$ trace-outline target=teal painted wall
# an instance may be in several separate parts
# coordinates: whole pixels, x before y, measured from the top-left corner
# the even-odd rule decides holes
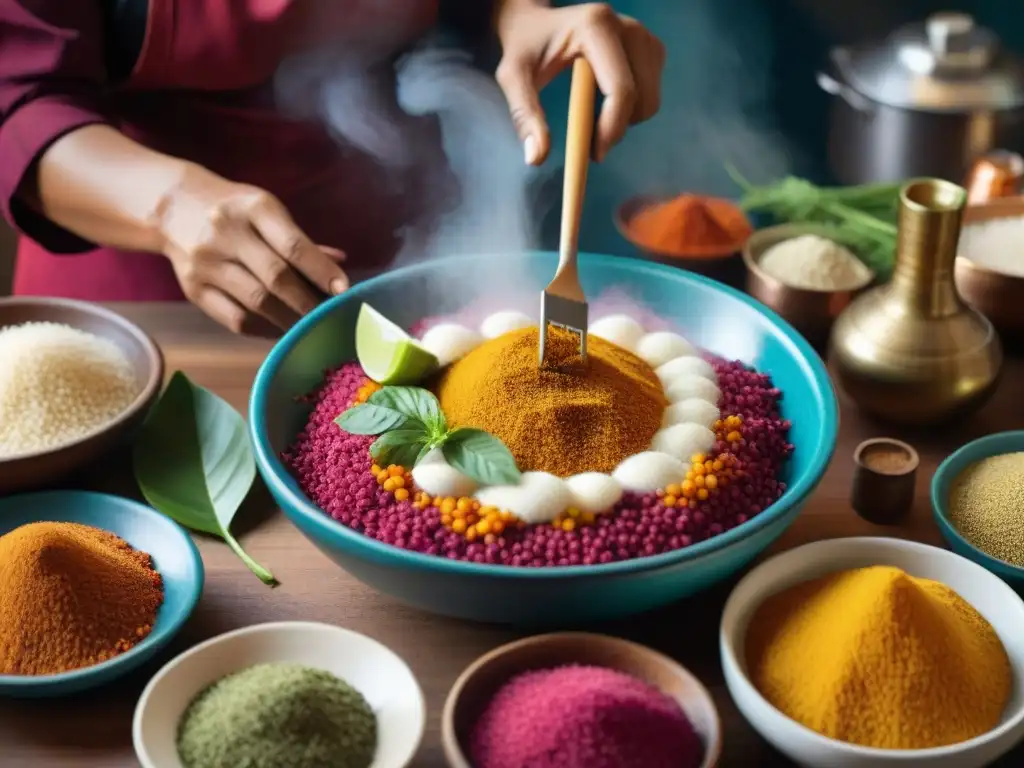
[[[830,46],[846,40],[840,36],[870,29],[887,30],[907,19],[919,19],[936,10],[965,10],[997,31],[1009,47],[1024,51],[1024,3],[1019,0],[977,0],[959,3],[924,0],[859,0],[857,10],[850,11],[849,0],[618,0],[612,3],[618,11],[639,18],[663,40],[668,50],[661,113],[648,123],[635,127],[602,165],[591,167],[580,247],[591,251],[624,254],[633,250],[615,231],[612,215],[619,203],[633,194],[690,190],[727,195],[736,192],[722,166],[729,160],[753,180],[765,180],[790,172],[827,182],[824,159],[828,99],[814,83],[814,72]],[[548,167],[555,169],[563,146],[569,80],[563,77],[544,92],[543,101],[552,130],[555,153]],[[557,210],[551,210],[542,229],[545,245],[557,243]],[[843,13],[872,19],[860,25],[845,23]]]

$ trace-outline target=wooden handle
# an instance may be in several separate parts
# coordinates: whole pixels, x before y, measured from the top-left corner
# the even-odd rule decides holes
[[[584,58],[578,58],[574,61],[568,115],[568,123],[564,172],[560,246],[559,273],[565,268],[568,262],[575,264],[586,183],[592,147],[595,117],[596,83],[592,68]]]

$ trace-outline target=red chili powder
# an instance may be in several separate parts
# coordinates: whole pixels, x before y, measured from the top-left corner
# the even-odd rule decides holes
[[[664,254],[698,257],[722,256],[739,250],[754,230],[744,212],[729,200],[690,194],[684,194],[666,202],[652,205],[637,212],[628,223],[628,229],[634,242],[643,247]]]
[[[475,768],[670,768],[698,768],[703,759],[704,746],[677,701],[647,683],[617,671],[593,666],[568,666],[520,674],[502,687],[484,710],[470,737],[471,762]]]

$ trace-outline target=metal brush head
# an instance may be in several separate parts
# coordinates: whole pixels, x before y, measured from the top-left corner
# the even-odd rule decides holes
[[[540,364],[544,362],[549,324],[564,328],[579,335],[580,339],[580,351],[582,359],[586,360],[587,350],[588,303],[567,298],[544,291],[542,295],[540,317],[540,337],[539,358]]]

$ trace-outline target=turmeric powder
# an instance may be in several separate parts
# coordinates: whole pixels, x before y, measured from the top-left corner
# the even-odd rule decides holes
[[[102,662],[133,647],[150,633],[163,598],[162,577],[152,568],[150,555],[136,550],[114,534],[89,526],[72,523],[40,522],[21,526],[0,537],[0,674],[23,675],[56,674]]]
[[[877,566],[831,574],[799,585],[768,598],[754,614],[747,633],[746,654],[749,678],[762,695],[786,716],[827,737],[869,747],[896,749],[920,749],[948,745],[971,739],[994,728],[1000,721],[1012,687],[1011,667],[1003,644],[990,624],[952,589],[938,582],[914,577],[894,567]]]
[[[538,327],[513,331],[483,343],[443,371],[434,389],[450,425],[457,427],[477,427],[503,440],[522,471],[545,471],[562,477],[585,472],[611,472],[624,458],[648,449],[655,432],[659,429],[667,402],[658,377],[647,363],[621,347],[591,335],[586,363],[579,358],[579,340],[574,334],[554,327],[550,328],[544,368],[538,365]]]

